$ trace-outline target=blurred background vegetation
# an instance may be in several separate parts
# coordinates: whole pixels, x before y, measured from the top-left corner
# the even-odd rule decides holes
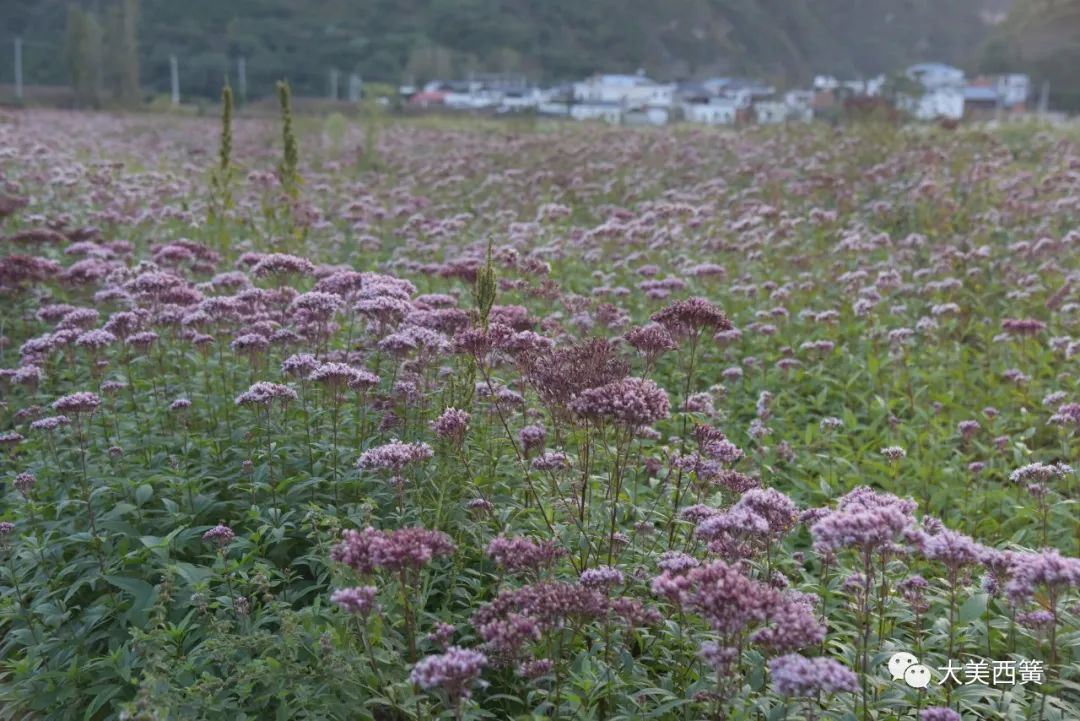
[[[249,97],[272,96],[275,81],[287,77],[298,96],[326,96],[334,69],[344,78],[354,73],[364,80],[395,84],[464,77],[473,72],[517,72],[544,84],[572,80],[596,71],[632,72],[641,67],[659,80],[734,74],[754,75],[786,87],[807,83],[816,73],[855,77],[893,72],[912,62],[933,60],[959,65],[969,71],[1020,71],[1053,83],[1055,104],[1064,109],[1080,108],[1080,74],[1073,72],[1080,57],[1080,0],[303,0],[6,0],[0,4],[0,38],[9,48],[0,53],[0,83],[11,83],[13,38],[22,37],[26,83],[38,85],[70,85],[81,105],[134,104],[140,93],[169,93],[171,54],[178,57],[184,97],[216,98],[226,75],[236,84],[237,60],[244,58]]]

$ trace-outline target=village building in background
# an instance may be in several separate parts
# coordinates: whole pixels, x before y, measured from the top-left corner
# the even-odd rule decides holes
[[[880,113],[895,120],[906,116],[918,121],[989,120],[1023,116],[1029,109],[1032,90],[1029,77],[1019,73],[967,78],[961,69],[937,62],[918,63],[892,76],[879,75],[871,78],[842,79],[827,75],[816,75],[810,87],[782,90],[755,78],[717,77],[670,83],[655,81],[642,70],[632,74],[598,73],[578,81],[546,88],[536,86],[521,74],[475,74],[464,80],[435,80],[420,87],[404,86],[399,90],[408,109],[420,111],[436,109],[504,114],[530,114],[629,126],[661,126],[676,122],[711,126],[762,125],[832,121],[858,114]]]

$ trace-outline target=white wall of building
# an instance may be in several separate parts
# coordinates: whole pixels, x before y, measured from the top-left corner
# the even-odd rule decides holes
[[[630,105],[662,105],[671,106],[676,86],[669,84],[660,84],[642,76],[608,75],[598,75],[573,84],[574,99],[581,102],[618,103]]]
[[[788,118],[789,109],[786,103],[779,101],[764,101],[754,104],[754,112],[757,122],[764,124],[776,124],[785,122]]]
[[[1009,74],[998,77],[998,92],[1002,99],[1003,104],[1008,107],[1025,104],[1031,94],[1031,84],[1029,76],[1022,74]]]
[[[618,124],[622,116],[622,109],[617,105],[583,102],[571,104],[569,112],[570,116],[576,120],[597,120],[613,124]]]
[[[942,87],[935,89],[928,89],[922,96],[917,98],[905,97],[900,99],[900,107],[919,120],[962,119],[964,112],[964,97],[962,89],[949,87]]]
[[[738,107],[734,101],[719,98],[707,103],[684,103],[683,108],[684,117],[687,122],[709,125],[730,125],[736,123]]]

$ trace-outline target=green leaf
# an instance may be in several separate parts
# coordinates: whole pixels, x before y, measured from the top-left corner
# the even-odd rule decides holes
[[[141,627],[145,626],[149,619],[149,611],[157,599],[157,591],[153,586],[144,580],[128,577],[108,575],[104,577],[107,582],[131,594],[134,598],[132,605],[128,612],[128,616],[132,624]]]
[[[142,484],[135,490],[135,496],[138,506],[141,507],[152,498],[154,491],[153,486],[146,484]]]
[[[979,592],[973,595],[960,607],[957,618],[959,623],[968,623],[981,616],[986,610],[988,599],[988,594]]]
[[[97,711],[123,690],[123,686],[109,686],[97,694],[87,708],[83,718],[87,721],[93,718]]]
[[[196,585],[209,579],[212,574],[212,569],[195,565],[185,562],[176,562],[171,565],[171,569],[175,571],[179,576],[192,586]]]
[[[782,703],[773,706],[766,718],[770,721],[783,721],[787,716],[788,709],[786,704]]]

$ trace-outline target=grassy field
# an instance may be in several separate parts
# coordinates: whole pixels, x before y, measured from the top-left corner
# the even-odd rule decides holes
[[[237,120],[220,151],[222,126],[210,119],[26,111],[0,115],[0,704],[0,719],[375,719],[1060,720],[1080,718],[1080,523],[1075,515],[1080,333],[1080,150],[1071,132],[1019,125],[997,130],[881,127],[629,131],[557,124],[327,118]]]

